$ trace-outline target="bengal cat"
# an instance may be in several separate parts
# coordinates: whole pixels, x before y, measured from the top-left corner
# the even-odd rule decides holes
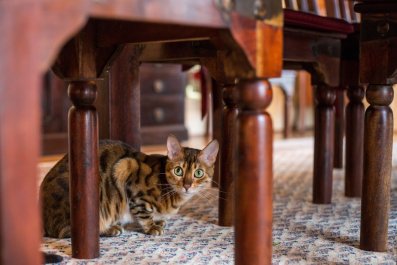
[[[191,196],[204,189],[208,188],[213,176],[215,162],[219,147],[218,143],[215,139],[207,145],[203,150],[199,150],[181,146],[175,136],[169,136],[167,140],[167,155],[148,155],[134,150],[126,144],[118,141],[106,140],[100,142],[99,150],[100,166],[100,178],[99,227],[101,236],[119,236],[134,220],[138,223],[146,234],[157,235],[162,234],[165,224],[164,218],[168,215],[176,213],[182,204],[186,202]],[[69,178],[68,155],[66,155],[53,167],[45,177],[40,188],[40,197],[42,205],[42,216],[45,236],[60,238],[70,237],[71,232],[70,225]]]

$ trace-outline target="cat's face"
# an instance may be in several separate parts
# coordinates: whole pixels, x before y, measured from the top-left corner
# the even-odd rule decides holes
[[[166,167],[166,174],[168,183],[171,184],[176,191],[182,194],[193,194],[204,188],[208,187],[212,180],[214,172],[214,165],[219,147],[218,143],[215,139],[202,150],[193,149],[193,148],[182,147],[174,136],[169,136],[167,141],[168,159]]]

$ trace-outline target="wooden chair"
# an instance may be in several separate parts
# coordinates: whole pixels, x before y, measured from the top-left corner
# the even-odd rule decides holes
[[[397,2],[389,0],[384,1],[362,0],[355,6],[355,11],[361,14],[362,21],[361,25],[360,50],[360,83],[367,84],[366,99],[369,104],[365,114],[364,163],[364,171],[361,218],[360,249],[383,252],[387,251],[388,233],[388,224],[390,208],[390,198],[392,163],[393,129],[393,112],[389,106],[393,100],[393,85],[397,83],[396,75],[397,65],[396,32]],[[361,98],[364,93],[360,93]]]
[[[322,204],[331,203],[333,166],[334,157],[335,113],[334,106],[337,93],[339,102],[343,102],[343,89],[348,86],[350,102],[347,108],[347,115],[348,121],[355,120],[348,125],[346,167],[346,196],[360,196],[361,192],[362,167],[363,121],[362,88],[358,86],[358,41],[356,28],[353,22],[357,19],[352,9],[352,3],[343,1],[327,1],[326,9],[329,16],[321,16],[318,1],[284,1],[284,51],[283,55],[284,69],[303,69],[312,74],[312,84],[316,86],[315,133],[313,188],[313,202]],[[233,187],[233,170],[230,166],[235,159],[233,155],[236,143],[234,131],[236,117],[238,116],[237,97],[232,87],[224,89],[223,96],[225,103],[223,123],[224,130],[222,139],[220,191],[223,197],[231,198]],[[221,225],[232,225],[231,201],[220,200],[220,211],[219,219]],[[340,126],[336,128],[339,135],[343,136],[342,125],[344,121],[339,121]],[[339,117],[343,117],[343,104],[342,109],[338,110]],[[339,146],[343,139],[336,145],[342,150]]]
[[[331,176],[332,172],[331,165],[337,168],[341,168],[343,156],[344,116],[344,99],[343,90],[348,89],[349,104],[346,110],[347,121],[346,126],[346,170],[345,195],[351,197],[357,197],[361,196],[362,160],[355,157],[362,157],[363,129],[363,106],[361,102],[363,97],[363,89],[358,86],[358,23],[360,18],[353,10],[353,1],[338,0],[326,1],[284,1],[286,9],[284,11],[286,27],[285,28],[285,50],[286,55],[294,47],[288,46],[288,28],[318,30],[318,34],[326,33],[330,35],[321,40],[324,46],[320,50],[331,43],[330,39],[340,42],[335,47],[333,56],[330,52],[326,60],[333,60],[328,66],[320,64],[326,64],[323,56],[317,56],[318,60],[318,65],[322,70],[309,71],[314,75],[324,75],[329,78],[333,79],[333,84],[327,80],[328,84],[336,88],[335,114],[334,151],[334,162],[322,160],[315,161],[314,178],[316,179],[317,169],[321,172],[326,171],[325,175]],[[319,99],[318,104],[319,109],[315,112],[320,114],[323,102]],[[323,154],[329,152],[318,147],[319,152]],[[335,72],[328,72],[333,67],[332,63],[336,68]],[[296,41],[292,41],[293,45],[297,45]],[[329,165],[324,167],[322,165],[329,163]],[[321,9],[320,2],[324,8]],[[312,56],[317,52],[313,51]],[[319,120],[316,124],[322,123]],[[330,139],[331,135],[325,138]],[[318,158],[318,153],[314,155]],[[329,141],[328,145],[333,144]]]

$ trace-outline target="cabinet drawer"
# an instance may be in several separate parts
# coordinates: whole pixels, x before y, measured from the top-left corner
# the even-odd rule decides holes
[[[186,85],[186,76],[179,72],[159,71],[145,71],[140,73],[141,87],[141,95],[152,94],[157,94],[161,95],[172,94],[178,94],[183,93]]]
[[[183,95],[170,95],[158,97],[154,96],[142,95],[141,98],[141,126],[148,126],[170,124],[184,124],[184,99]]]

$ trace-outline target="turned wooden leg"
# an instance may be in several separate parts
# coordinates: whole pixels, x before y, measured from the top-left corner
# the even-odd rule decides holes
[[[265,80],[244,80],[238,84],[240,111],[238,117],[238,165],[235,194],[235,264],[256,264],[264,265],[271,264],[272,252],[272,143],[273,134],[271,117],[265,110],[271,102],[272,96],[271,84]]]
[[[68,94],[73,104],[69,112],[69,151],[70,185],[71,221],[72,249],[72,254],[73,258],[90,259],[95,258],[99,256],[99,190],[98,145],[97,113],[93,104],[95,100],[97,91],[95,83],[88,81],[72,81],[69,86],[68,90]]]
[[[219,225],[224,226],[233,226],[233,214],[234,192],[234,183],[236,171],[236,153],[237,147],[236,143],[237,125],[237,117],[238,113],[237,102],[237,90],[234,84],[230,86],[226,86],[223,91],[223,98],[225,105],[223,112],[223,123],[222,138],[223,142],[221,154],[222,154],[220,163],[221,169],[219,203]]]
[[[4,55],[0,61],[0,67],[8,71],[0,77],[1,96],[0,101],[2,110],[0,116],[0,239],[0,265],[36,265],[43,264],[42,257],[39,253],[40,244],[42,239],[39,204],[37,191],[38,185],[38,168],[40,148],[39,142],[41,125],[40,120],[40,97],[41,91],[38,67],[33,68],[32,57],[28,54],[33,54],[38,51],[31,51],[27,54],[29,50],[23,49],[25,42],[31,43],[20,38],[27,34],[7,36],[21,43],[20,45],[10,45],[9,49],[2,49]],[[4,12],[0,17],[1,24],[7,30],[7,23],[15,24],[17,21],[3,19],[4,16],[10,18],[14,16],[19,17],[30,17],[27,12],[23,15],[2,9],[4,5],[0,9]],[[4,46],[2,40],[0,40],[0,46]],[[18,46],[17,49],[10,46]],[[15,31],[10,28],[10,32]]]
[[[347,91],[347,95],[349,99],[349,102],[346,108],[346,152],[345,181],[345,195],[349,197],[361,197],[362,192],[363,164],[364,132],[364,106],[362,102],[364,95],[364,89],[359,86],[350,86]]]
[[[335,92],[336,93],[335,108],[335,125],[334,130],[335,128],[334,149],[334,168],[339,168],[339,169],[343,168],[343,141],[345,129],[345,125],[344,104],[344,91],[342,88],[338,88]]]
[[[290,119],[292,108],[292,97],[284,90],[283,89],[284,99],[284,121],[283,138],[286,139],[290,137],[292,129],[290,125]]]
[[[316,88],[316,95],[315,122],[314,165],[313,180],[313,203],[324,204],[331,203],[332,193],[332,179],[334,151],[334,127],[335,113],[334,109],[335,91],[334,89],[322,84]]]
[[[393,99],[393,89],[392,85],[369,85],[366,92],[366,98],[370,105],[366,111],[365,117],[364,150],[364,173],[362,198],[361,221],[360,248],[364,250],[383,252],[387,250],[388,225],[390,202],[390,188],[392,161],[393,127],[393,113],[389,106]]]
[[[212,119],[212,129],[213,139],[216,139],[219,143],[222,151],[223,142],[222,131],[223,126],[222,115],[223,109],[222,96],[222,92],[220,84],[216,80],[212,79],[212,85],[211,89],[212,97],[212,108],[213,112]],[[221,161],[223,153],[224,152],[220,152],[215,163],[215,169],[212,186],[215,187],[219,187],[221,180]]]

